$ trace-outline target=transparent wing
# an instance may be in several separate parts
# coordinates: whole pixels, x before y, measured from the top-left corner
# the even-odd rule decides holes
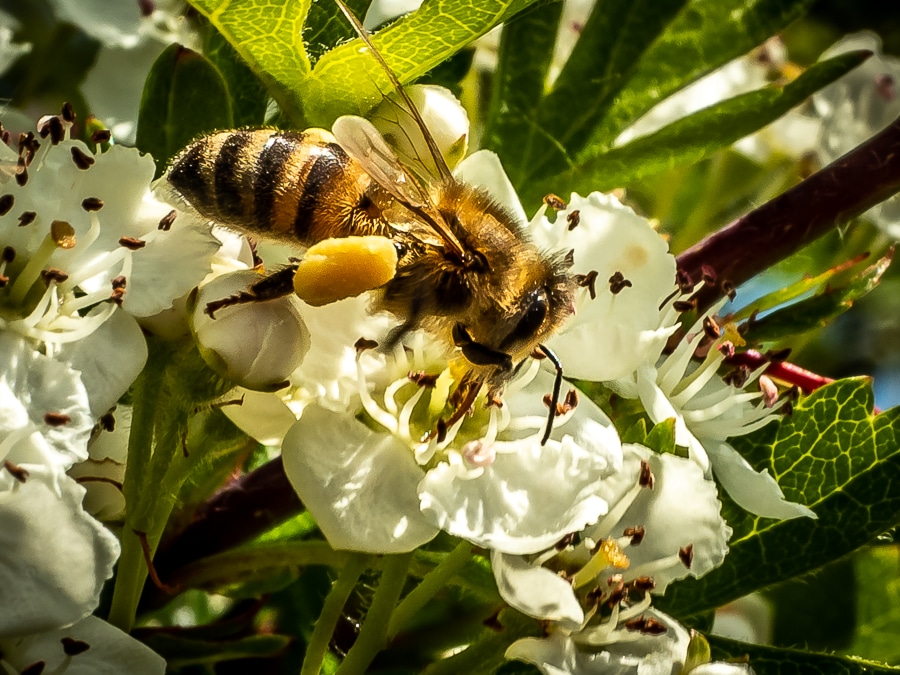
[[[339,145],[384,189],[402,202],[418,208],[431,208],[430,199],[413,176],[408,173],[375,126],[364,118],[350,115],[337,118],[332,128],[332,132]]]

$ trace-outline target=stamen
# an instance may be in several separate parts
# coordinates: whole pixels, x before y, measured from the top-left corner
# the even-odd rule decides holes
[[[357,372],[358,390],[363,407],[370,416],[378,423],[389,431],[396,434],[398,422],[394,416],[380,408],[372,398],[368,389],[367,383],[360,359],[358,357],[356,362]]]
[[[30,288],[38,279],[42,270],[49,262],[57,247],[52,237],[48,234],[44,239],[38,249],[18,276],[11,289],[9,299],[12,305],[21,305]]]
[[[396,393],[404,386],[409,383],[409,380],[401,378],[391,383],[385,390],[384,399],[385,409],[393,415],[397,415],[399,409],[395,399]]]
[[[403,407],[398,419],[398,433],[405,441],[412,441],[410,430],[410,419],[415,407],[424,394],[425,389],[418,387],[416,391]]]

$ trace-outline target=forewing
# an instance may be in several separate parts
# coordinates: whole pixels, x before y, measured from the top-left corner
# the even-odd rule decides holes
[[[430,199],[415,179],[406,171],[375,126],[361,116],[341,116],[333,123],[332,132],[339,145],[384,189],[400,201],[417,208],[430,209]]]

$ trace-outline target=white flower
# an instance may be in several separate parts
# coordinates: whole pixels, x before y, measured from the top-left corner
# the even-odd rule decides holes
[[[77,373],[63,364],[34,351],[25,340],[8,332],[0,332],[0,457],[3,461],[0,482],[0,561],[0,636],[20,635],[49,630],[75,622],[89,614],[96,607],[103,582],[110,577],[119,552],[118,540],[82,509],[83,489],[64,473],[73,463],[87,458],[87,443],[92,425],[87,393]]]
[[[746,379],[737,386],[724,382],[717,372],[726,357],[719,348],[724,343],[721,339],[711,345],[701,364],[693,366],[692,358],[703,335],[703,323],[710,314],[720,308],[721,304],[700,319],[673,352],[654,366],[649,363],[642,365],[631,378],[616,382],[616,388],[622,395],[639,397],[650,419],[655,423],[675,418],[675,444],[688,448],[691,458],[709,475],[711,470],[728,494],[744,509],[761,516],[782,519],[804,516],[817,517],[810,509],[802,505],[786,501],[780,488],[768,471],[756,472],[726,440],[732,437],[748,434],[777,419],[778,407],[763,400],[762,392],[748,392],[743,389],[758,379],[763,370],[747,374]]]
[[[28,43],[17,43],[13,42],[14,33],[18,26],[16,21],[7,13],[0,10],[0,74],[4,73],[16,60],[21,55],[29,52],[32,46]]]
[[[476,544],[519,553],[544,549],[567,533],[594,522],[608,507],[597,494],[602,476],[614,472],[619,462],[618,437],[603,414],[587,400],[557,420],[550,440],[544,448],[538,448],[547,413],[541,401],[552,385],[552,375],[538,372],[537,361],[509,386],[503,408],[474,405],[474,418],[454,411],[461,402],[447,403],[461,363],[448,365],[440,354],[434,354],[425,335],[417,334],[391,358],[366,352],[359,356],[359,391],[362,407],[377,432],[357,420],[357,409],[338,414],[310,404],[286,437],[282,449],[286,474],[334,547],[379,552],[408,551],[431,539],[441,527]],[[381,370],[364,365],[368,361],[381,363]],[[444,418],[446,432],[434,434]]]
[[[35,632],[19,637],[0,638],[0,668],[5,672],[40,672],[58,675],[118,675],[124,672],[134,675],[164,675],[166,668],[164,660],[147,647],[116,628],[93,616],[89,616],[69,627]]]
[[[535,618],[557,621],[565,630],[580,630],[593,614],[593,605],[602,597],[609,600],[611,589],[663,593],[671,582],[689,575],[699,577],[721,564],[727,551],[727,541],[731,533],[722,518],[715,484],[705,478],[699,467],[692,461],[669,454],[656,454],[641,446],[628,444],[623,446],[624,462],[620,469],[604,478],[599,492],[610,508],[598,522],[582,530],[572,530],[566,537],[533,556],[513,556],[494,551],[492,565],[501,595],[511,606]]]
[[[818,150],[826,163],[836,159],[884,129],[900,115],[900,59],[882,53],[880,36],[870,32],[861,32],[846,36],[823,53],[821,59],[829,58],[846,52],[863,49],[871,51],[875,54],[864,63],[813,96],[814,107],[822,122]],[[900,199],[894,197],[869,210],[865,215],[894,239],[900,239]]]

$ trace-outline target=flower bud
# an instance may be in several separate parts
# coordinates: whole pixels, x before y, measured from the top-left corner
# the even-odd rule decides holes
[[[242,270],[220,276],[199,289],[189,303],[193,333],[201,354],[208,365],[217,372],[235,383],[253,390],[273,391],[283,387],[291,374],[301,363],[310,345],[309,333],[298,312],[299,301],[292,295],[269,300],[242,303],[218,309],[213,319],[206,311],[208,303],[226,298],[244,291],[262,277],[252,270]]]

